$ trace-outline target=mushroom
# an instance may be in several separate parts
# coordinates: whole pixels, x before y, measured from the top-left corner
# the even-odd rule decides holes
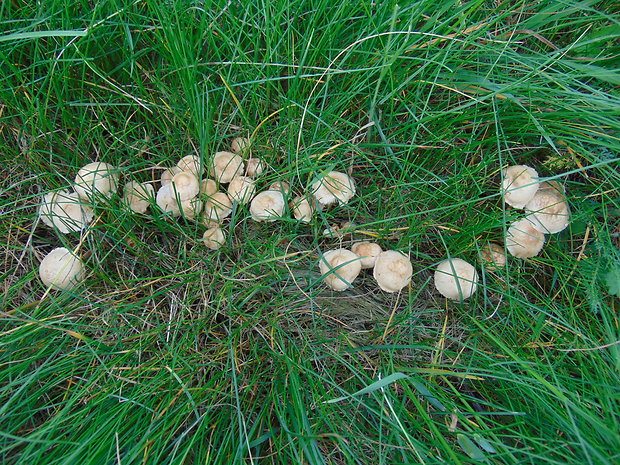
[[[534,228],[543,233],[557,233],[562,231],[568,226],[570,219],[570,210],[564,194],[552,187],[548,187],[539,190],[525,206],[526,211],[529,212],[528,219],[532,224]]]
[[[312,185],[312,193],[322,207],[336,203],[345,204],[355,195],[355,185],[353,179],[344,173],[336,171],[331,171],[314,183]]]
[[[241,204],[245,204],[249,202],[253,197],[256,191],[255,183],[250,177],[244,176],[236,176],[230,183],[228,187],[228,194],[231,199]]]
[[[39,275],[41,280],[45,286],[60,290],[68,290],[76,286],[83,278],[83,265],[80,259],[70,251],[64,247],[60,247],[54,249],[45,256],[41,262],[39,268]]]
[[[362,269],[367,269],[374,268],[377,256],[383,252],[381,246],[375,242],[364,241],[353,244],[351,251],[357,255],[361,258],[361,265]]]
[[[445,297],[452,300],[464,300],[470,297],[477,289],[478,275],[474,266],[459,258],[451,258],[440,262],[437,267],[434,276],[434,281],[436,289]]]
[[[562,194],[565,194],[565,187],[557,181],[555,180],[548,180],[550,181],[545,181],[540,183],[539,186],[539,191],[550,190],[555,191]]]
[[[218,190],[217,184],[214,180],[210,179],[204,179],[201,181],[200,188],[200,194],[208,196],[215,194]]]
[[[171,192],[182,201],[192,199],[198,195],[200,188],[200,184],[196,176],[189,172],[181,171],[173,176],[170,186],[171,186]]]
[[[119,181],[119,175],[116,168],[106,163],[100,162],[94,162],[86,165],[79,170],[75,178],[75,184],[74,189],[80,198],[87,199],[96,195],[100,195],[110,197],[117,192]]]
[[[235,138],[234,138],[231,144],[231,151],[236,154],[239,154],[246,151],[250,146],[250,139],[248,138],[241,137],[237,137]]]
[[[174,167],[165,169],[162,173],[161,177],[160,178],[161,186],[164,186],[171,183],[173,177],[177,174],[183,171],[176,166]]]
[[[39,208],[39,216],[44,223],[48,226],[56,229],[62,233],[77,232],[82,230],[93,220],[94,216],[92,211],[88,206],[84,205],[76,192],[71,192],[67,190],[63,190],[47,193],[43,198],[42,204]]]
[[[264,221],[267,222],[275,221],[278,217],[282,217],[285,209],[285,201],[282,192],[273,190],[266,190],[255,196],[250,205],[250,212],[254,220],[260,222]]]
[[[201,178],[204,171],[202,168],[200,157],[190,154],[180,159],[176,166],[180,171],[184,171],[189,172],[194,175],[197,179]]]
[[[295,218],[299,221],[306,223],[310,223],[315,210],[313,205],[306,197],[298,196],[293,199],[290,203],[290,207],[293,214]]]
[[[245,172],[246,176],[259,176],[263,173],[264,169],[264,163],[258,158],[249,158],[246,162],[246,168]]]
[[[123,190],[123,202],[133,211],[137,213],[145,213],[150,203],[150,199],[154,198],[155,194],[153,186],[148,183],[139,183],[131,180],[130,182],[126,183]]]
[[[538,255],[542,249],[545,239],[545,234],[534,228],[533,224],[526,218],[523,219],[513,222],[506,232],[506,249],[514,256],[518,258],[529,258]]]
[[[525,165],[514,165],[508,167],[503,170],[503,177],[502,190],[505,202],[515,208],[523,209],[528,202],[534,195],[539,188],[539,184],[537,180],[538,174],[535,169]]]
[[[273,183],[268,187],[268,190],[281,191],[284,195],[288,195],[290,191],[290,186],[288,182],[282,181],[277,181]]]
[[[350,287],[361,271],[361,262],[358,256],[352,252],[343,248],[328,251],[323,254],[319,263],[319,268],[325,282],[332,290],[339,291],[343,291]]]
[[[203,206],[203,201],[195,197],[185,200],[181,200],[178,193],[173,190],[174,185],[171,182],[170,184],[163,186],[158,190],[156,198],[156,203],[164,212],[171,213],[175,217],[183,216],[189,219],[193,218],[199,215]]]
[[[488,242],[480,249],[479,253],[481,262],[484,264],[486,269],[490,271],[495,271],[505,266],[506,262],[506,257],[504,249],[501,245],[493,242]]]
[[[219,227],[211,227],[205,231],[203,236],[203,240],[205,244],[208,248],[213,250],[217,250],[223,246],[225,242],[226,238],[223,230]]]
[[[413,273],[413,269],[410,259],[401,253],[396,251],[388,250],[380,253],[376,256],[373,275],[379,286],[383,291],[391,293],[399,291],[410,283]]]
[[[204,216],[206,221],[213,223],[220,223],[222,220],[230,215],[232,211],[232,202],[226,193],[216,192],[215,194],[211,195],[205,203],[205,209]]]
[[[244,172],[244,163],[242,157],[231,152],[223,151],[215,152],[212,163],[210,174],[213,178],[220,183],[229,183],[235,176],[240,175]]]

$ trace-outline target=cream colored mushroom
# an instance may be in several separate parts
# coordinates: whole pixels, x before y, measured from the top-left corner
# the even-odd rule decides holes
[[[502,190],[505,202],[509,205],[519,209],[523,209],[529,200],[532,198],[539,188],[538,175],[537,171],[533,168],[525,165],[514,165],[508,167],[503,170],[503,177]]]
[[[554,188],[550,187],[538,191],[530,201],[525,206],[526,211],[529,212],[528,219],[532,224],[534,228],[543,233],[556,233],[560,232],[566,228],[570,221],[570,210],[567,202],[565,196]]]
[[[550,181],[545,181],[540,183],[539,186],[539,191],[550,190],[554,191],[563,195],[564,195],[566,190],[564,186],[559,182],[555,180],[548,180]]]
[[[331,171],[314,183],[312,185],[312,193],[322,207],[336,203],[345,204],[355,195],[355,184],[353,179],[344,173],[336,171]]]
[[[231,214],[232,210],[232,202],[226,193],[216,192],[215,194],[211,195],[205,203],[205,211],[204,213],[205,221],[213,223],[219,223]]]
[[[249,138],[239,137],[235,137],[231,143],[231,150],[233,153],[240,154],[244,152],[249,148],[251,143]]]
[[[383,291],[391,293],[399,291],[408,285],[412,279],[413,269],[411,262],[408,257],[397,251],[388,250],[380,253],[376,257],[373,271],[373,275],[379,286]]]
[[[204,179],[201,181],[200,188],[200,194],[203,195],[210,196],[214,194],[218,191],[218,187],[216,182],[214,180],[210,179]]]
[[[172,189],[172,184],[170,183],[165,185],[164,185],[157,191],[156,200],[157,205],[166,213],[172,213],[174,217],[181,216],[180,199],[176,198]]]
[[[229,183],[234,177],[243,174],[245,167],[242,157],[231,152],[224,151],[220,151],[215,153],[212,161],[212,165],[210,170],[210,174],[214,179],[220,183]]]
[[[200,157],[190,154],[180,159],[176,166],[180,171],[190,172],[192,174],[198,179],[201,178],[204,171],[201,162]]]
[[[276,181],[269,186],[268,190],[281,191],[284,195],[288,195],[290,191],[290,185],[288,182],[284,181]]]
[[[43,223],[50,227],[55,228],[60,232],[64,234],[81,231],[91,223],[94,217],[93,211],[89,207],[85,205],[76,192],[71,192],[67,190],[60,190],[62,191],[51,192],[45,195],[39,209],[39,216]]]
[[[361,271],[361,265],[359,257],[352,252],[343,248],[331,250],[324,253],[319,262],[320,271],[323,277],[323,281],[332,289],[336,291],[343,291],[350,287]]]
[[[478,275],[474,266],[459,258],[453,258],[447,259],[439,263],[434,274],[434,281],[436,289],[445,297],[449,299],[456,300],[467,299],[477,290]]]
[[[197,178],[190,172],[181,171],[173,176],[170,186],[171,186],[171,192],[182,201],[192,199],[198,195],[200,188],[200,184]]]
[[[293,199],[290,203],[290,208],[295,218],[299,221],[306,223],[310,223],[312,219],[315,210],[313,204],[305,197],[299,196]]]
[[[119,175],[116,168],[106,163],[100,162],[94,162],[86,165],[79,170],[75,178],[75,182],[74,189],[80,198],[86,199],[91,198],[96,195],[100,195],[110,197],[118,191]]]
[[[208,248],[213,250],[217,250],[221,248],[225,243],[226,238],[223,230],[219,227],[211,227],[205,231],[203,237],[203,241]]]
[[[236,176],[230,183],[228,187],[228,194],[231,199],[241,204],[245,204],[251,201],[255,194],[256,190],[255,184],[253,180],[249,177],[245,176]]]
[[[383,252],[381,246],[375,242],[364,241],[353,244],[351,251],[357,255],[361,258],[361,265],[362,269],[367,269],[374,268],[377,256]]]
[[[161,186],[164,186],[171,183],[174,176],[182,171],[176,166],[174,167],[165,169],[162,173],[161,177],[160,178]]]
[[[533,257],[539,254],[543,247],[545,239],[545,234],[534,228],[533,224],[526,218],[513,222],[506,232],[506,237],[505,241],[508,252],[512,255],[518,258],[528,258]]]
[[[60,290],[69,290],[76,286],[84,277],[83,266],[82,261],[70,251],[64,247],[60,247],[54,249],[45,256],[41,262],[39,268],[39,275],[41,280],[45,286]]]
[[[506,255],[503,247],[496,243],[492,242],[488,242],[481,247],[479,252],[481,261],[485,266],[486,269],[490,271],[495,271],[499,269],[504,267],[506,263]]]
[[[245,172],[246,176],[254,177],[255,176],[259,176],[263,173],[264,169],[264,163],[258,158],[249,158],[246,162],[246,168]]]
[[[271,222],[283,216],[285,208],[285,201],[282,192],[271,190],[266,190],[255,196],[250,205],[250,212],[254,220],[260,222]]]
[[[137,213],[145,213],[150,205],[150,199],[155,198],[155,192],[153,186],[149,183],[139,183],[131,180],[130,182],[126,183],[123,190],[123,202],[133,211]]]

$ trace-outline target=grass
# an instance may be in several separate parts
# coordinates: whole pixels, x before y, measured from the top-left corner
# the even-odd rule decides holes
[[[371,463],[612,464],[620,461],[618,283],[620,254],[618,12],[612,1],[489,1],[331,2],[318,0],[265,2],[117,1],[85,2],[53,0],[36,3],[17,0],[0,5],[0,212],[1,294],[0,301],[0,461],[7,464]],[[237,206],[227,224],[227,244],[216,253],[199,243],[205,228],[199,222],[171,220],[154,211],[143,216],[126,213],[117,198],[96,208],[96,222],[83,234],[59,235],[35,221],[41,194],[68,186],[79,168],[93,159],[119,166],[123,179],[156,180],[160,171],[188,153],[198,153],[204,162],[238,135],[252,136],[252,152],[271,166],[259,182],[259,189],[283,179],[301,194],[323,170],[351,170],[358,192],[349,204],[321,212],[309,226],[290,220],[259,224],[249,220],[247,207]],[[525,260],[512,259],[496,273],[477,265],[481,280],[477,294],[463,303],[446,302],[432,287],[434,265],[449,254],[477,263],[478,248],[487,240],[501,240],[508,223],[522,214],[503,207],[499,192],[502,166],[526,163],[566,185],[572,213],[570,228],[549,238],[541,256]],[[383,247],[407,252],[415,265],[412,285],[395,296],[380,292],[367,273],[346,293],[329,293],[318,278],[319,251],[374,236]],[[37,265],[45,253],[61,244],[77,251],[89,270],[85,284],[70,292],[47,291],[38,280]],[[355,222],[353,234],[340,240],[321,235],[330,223]]]

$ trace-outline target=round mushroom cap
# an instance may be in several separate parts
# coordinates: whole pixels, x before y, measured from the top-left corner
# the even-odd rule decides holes
[[[196,176],[189,172],[181,171],[173,176],[171,183],[171,190],[181,201],[192,199],[198,195],[200,188],[200,184]]]
[[[205,203],[205,209],[204,216],[206,221],[210,222],[219,223],[232,213],[232,201],[226,193],[220,192],[216,192],[215,194],[211,195]]]
[[[201,162],[200,158],[196,155],[190,154],[180,159],[176,166],[180,171],[190,172],[192,174],[198,179],[201,178],[204,171]]]
[[[150,199],[154,198],[155,194],[153,186],[149,183],[139,183],[131,180],[130,182],[126,183],[123,190],[123,202],[133,211],[137,213],[145,213],[150,205]]]
[[[288,182],[284,181],[276,181],[269,186],[268,190],[281,191],[284,195],[288,195],[290,191],[290,185]]]
[[[346,174],[338,171],[331,171],[319,180],[312,184],[312,193],[322,207],[337,203],[345,204],[355,195],[355,187],[354,180]]]
[[[161,177],[160,178],[161,186],[164,186],[171,183],[174,176],[182,171],[182,170],[176,166],[174,167],[165,169],[162,173]]]
[[[249,158],[246,162],[246,169],[245,174],[248,176],[259,176],[263,173],[264,169],[264,164],[261,159],[257,158]]]
[[[241,204],[245,204],[249,202],[253,197],[255,195],[256,189],[254,181],[250,177],[244,176],[236,176],[230,183],[228,187],[228,194],[231,199]]]
[[[375,242],[364,241],[353,244],[351,251],[357,255],[361,258],[361,265],[362,269],[367,269],[374,268],[377,256],[383,252],[381,246]]]
[[[231,151],[234,153],[239,154],[245,152],[250,146],[250,140],[249,138],[239,137],[235,137],[231,143]]]
[[[171,183],[164,185],[157,191],[156,200],[157,205],[166,213],[172,213],[174,217],[181,216],[180,199],[176,198],[172,189],[172,184]]]
[[[254,220],[258,222],[270,222],[274,221],[283,215],[285,208],[285,201],[282,192],[271,190],[266,190],[255,196],[250,205],[250,212]]]
[[[570,210],[564,195],[553,188],[548,188],[538,191],[530,201],[525,206],[526,211],[530,212],[528,219],[532,224],[534,228],[543,233],[557,233],[565,229],[568,225],[570,221]]]
[[[205,244],[209,249],[216,250],[220,249],[225,243],[226,238],[223,230],[219,227],[211,227],[205,231],[203,236],[203,240]]]
[[[482,246],[479,253],[480,255],[480,259],[485,266],[487,270],[491,271],[495,271],[505,266],[506,262],[506,257],[504,249],[501,245],[493,242],[488,242]]]
[[[478,275],[474,266],[459,258],[447,259],[439,263],[434,274],[434,280],[436,289],[445,297],[452,300],[468,299],[477,289]]]
[[[564,195],[566,191],[565,186],[556,180],[550,180],[542,182],[539,185],[539,191],[548,190],[556,191],[556,192],[561,194]]]
[[[204,179],[201,181],[200,188],[200,194],[208,196],[210,196],[214,194],[218,191],[218,187],[216,182],[214,180],[210,179]]]
[[[242,174],[245,168],[242,157],[234,153],[225,151],[220,151],[215,153],[210,171],[210,175],[217,181],[220,183],[229,183],[234,177]]]
[[[503,177],[502,190],[505,202],[514,208],[523,209],[529,200],[532,198],[539,188],[538,177],[538,173],[534,168],[524,165],[515,165],[507,167],[503,171]]]
[[[76,286],[83,278],[83,265],[80,259],[70,251],[64,247],[60,247],[54,249],[44,257],[39,266],[39,275],[41,280],[45,286],[60,290],[68,290]]]
[[[81,231],[92,222],[94,215],[91,209],[83,203],[76,192],[70,192],[67,190],[52,192],[46,194],[39,209],[39,216],[46,225],[59,231],[64,234]]]
[[[533,257],[539,254],[543,247],[545,239],[545,234],[534,228],[533,224],[526,218],[513,222],[506,232],[506,239],[505,237],[506,248],[510,254],[518,258],[528,258]]]
[[[312,219],[314,212],[314,207],[306,197],[298,196],[293,199],[290,203],[290,207],[293,214],[295,218],[299,221],[306,223],[310,223]]]
[[[379,286],[383,291],[391,293],[399,291],[408,285],[412,279],[413,269],[411,262],[408,257],[397,251],[388,250],[380,253],[376,256],[373,275]]]
[[[109,197],[117,192],[119,181],[119,175],[116,168],[106,163],[100,162],[94,162],[86,165],[80,169],[76,175],[74,189],[80,198],[87,199],[96,195],[100,195]]]
[[[361,271],[361,265],[359,257],[352,252],[343,248],[331,250],[324,253],[320,260],[319,265],[320,271],[323,277],[324,282],[333,290],[338,291],[344,291],[350,287]]]

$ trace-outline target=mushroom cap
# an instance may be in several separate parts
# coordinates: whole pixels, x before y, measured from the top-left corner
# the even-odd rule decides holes
[[[454,300],[467,299],[477,290],[478,275],[474,266],[459,258],[447,259],[439,263],[434,274],[434,280],[436,289],[445,297]]]
[[[157,204],[164,212],[171,213],[176,217],[181,215],[181,210],[179,204],[180,200],[175,197],[172,189],[172,185],[173,184],[169,183],[161,186],[157,192],[156,199]]]
[[[557,233],[565,229],[568,225],[570,221],[570,210],[567,202],[563,194],[552,187],[539,190],[525,206],[526,211],[530,212],[528,219],[532,224],[534,228],[543,233]]]
[[[200,194],[208,196],[210,196],[214,194],[218,191],[218,187],[216,182],[214,180],[210,179],[203,179],[200,184]]]
[[[288,182],[284,181],[277,181],[273,183],[268,187],[268,190],[281,191],[284,195],[288,195],[290,191],[290,185]]]
[[[137,213],[145,213],[150,204],[150,199],[155,197],[154,187],[149,183],[139,183],[131,180],[130,182],[126,183],[123,190],[123,202],[133,211]]]
[[[319,261],[319,268],[325,282],[332,290],[339,291],[344,291],[350,287],[361,271],[361,265],[359,257],[352,252],[343,248],[326,251]]]
[[[163,171],[160,178],[161,186],[164,186],[171,183],[174,176],[175,175],[183,171],[176,166],[175,167],[167,168]]]
[[[230,215],[232,211],[232,201],[226,193],[221,192],[217,192],[210,196],[205,203],[205,209],[204,216],[206,221],[220,223],[222,220]]]
[[[250,146],[250,140],[249,138],[241,137],[237,137],[232,140],[231,145],[231,150],[232,152],[237,154],[245,152]]]
[[[507,230],[505,240],[506,248],[511,255],[518,258],[528,258],[533,257],[539,254],[543,247],[545,239],[545,234],[534,228],[533,224],[526,218],[523,219],[513,222]]]
[[[194,175],[197,179],[201,178],[204,171],[201,162],[200,158],[196,155],[191,154],[181,158],[177,164],[176,167],[181,171],[189,172]]]
[[[373,275],[379,286],[383,291],[391,293],[399,291],[410,283],[413,272],[412,264],[408,257],[397,251],[388,250],[380,253],[376,256]]]
[[[219,227],[212,227],[207,229],[203,235],[203,241],[208,248],[213,250],[217,250],[222,247],[225,243],[226,238],[223,230]]]
[[[556,180],[549,180],[547,181],[541,182],[539,185],[539,191],[548,190],[552,190],[562,194],[565,194],[566,191],[565,186]]]
[[[46,193],[39,208],[39,216],[46,225],[59,231],[64,234],[81,231],[93,220],[94,216],[91,208],[85,205],[76,192],[71,192],[67,190]]]
[[[285,208],[285,202],[284,197],[281,191],[267,190],[255,196],[250,205],[250,212],[254,220],[260,222],[264,221],[269,222],[274,221],[283,215]]]
[[[310,223],[312,219],[315,210],[313,205],[306,197],[298,196],[293,199],[290,203],[290,207],[293,214],[295,218],[299,221],[306,223]]]
[[[246,168],[245,172],[246,176],[259,176],[263,173],[264,169],[264,164],[261,159],[257,158],[249,158],[246,162]]]
[[[529,200],[532,198],[539,188],[538,177],[538,173],[534,168],[524,165],[515,165],[507,167],[503,171],[503,177],[502,190],[505,202],[514,208],[523,209]]]
[[[361,265],[362,269],[367,269],[374,268],[377,256],[383,252],[382,248],[379,244],[375,242],[364,241],[353,244],[351,251],[357,255],[361,258]]]
[[[179,197],[181,201],[192,199],[198,195],[200,188],[200,184],[197,178],[191,172],[181,171],[173,176],[171,183],[171,189],[174,194]]]
[[[506,257],[504,249],[501,245],[493,242],[488,242],[481,247],[479,252],[481,261],[485,266],[487,270],[491,271],[495,271],[500,268],[504,267],[506,263]]]
[[[225,151],[219,151],[213,156],[212,165],[210,170],[210,174],[214,179],[220,183],[229,183],[234,177],[243,173],[245,168],[242,157],[234,153]]]
[[[231,199],[241,204],[245,204],[249,202],[253,197],[255,195],[256,189],[254,181],[250,177],[244,176],[237,176],[229,183],[228,190],[228,194]]]
[[[312,185],[312,195],[316,198],[320,205],[325,206],[337,203],[345,204],[355,195],[355,184],[353,179],[344,173],[336,171],[331,171],[314,183]]]
[[[100,162],[94,162],[86,165],[79,170],[75,178],[75,182],[74,189],[80,198],[87,199],[96,195],[101,195],[109,197],[118,191],[119,175],[116,168],[106,163]]]
[[[54,249],[45,256],[41,262],[39,268],[39,275],[41,280],[46,287],[62,290],[68,290],[76,286],[83,278],[83,265],[80,259],[70,251],[64,247],[60,247]]]

